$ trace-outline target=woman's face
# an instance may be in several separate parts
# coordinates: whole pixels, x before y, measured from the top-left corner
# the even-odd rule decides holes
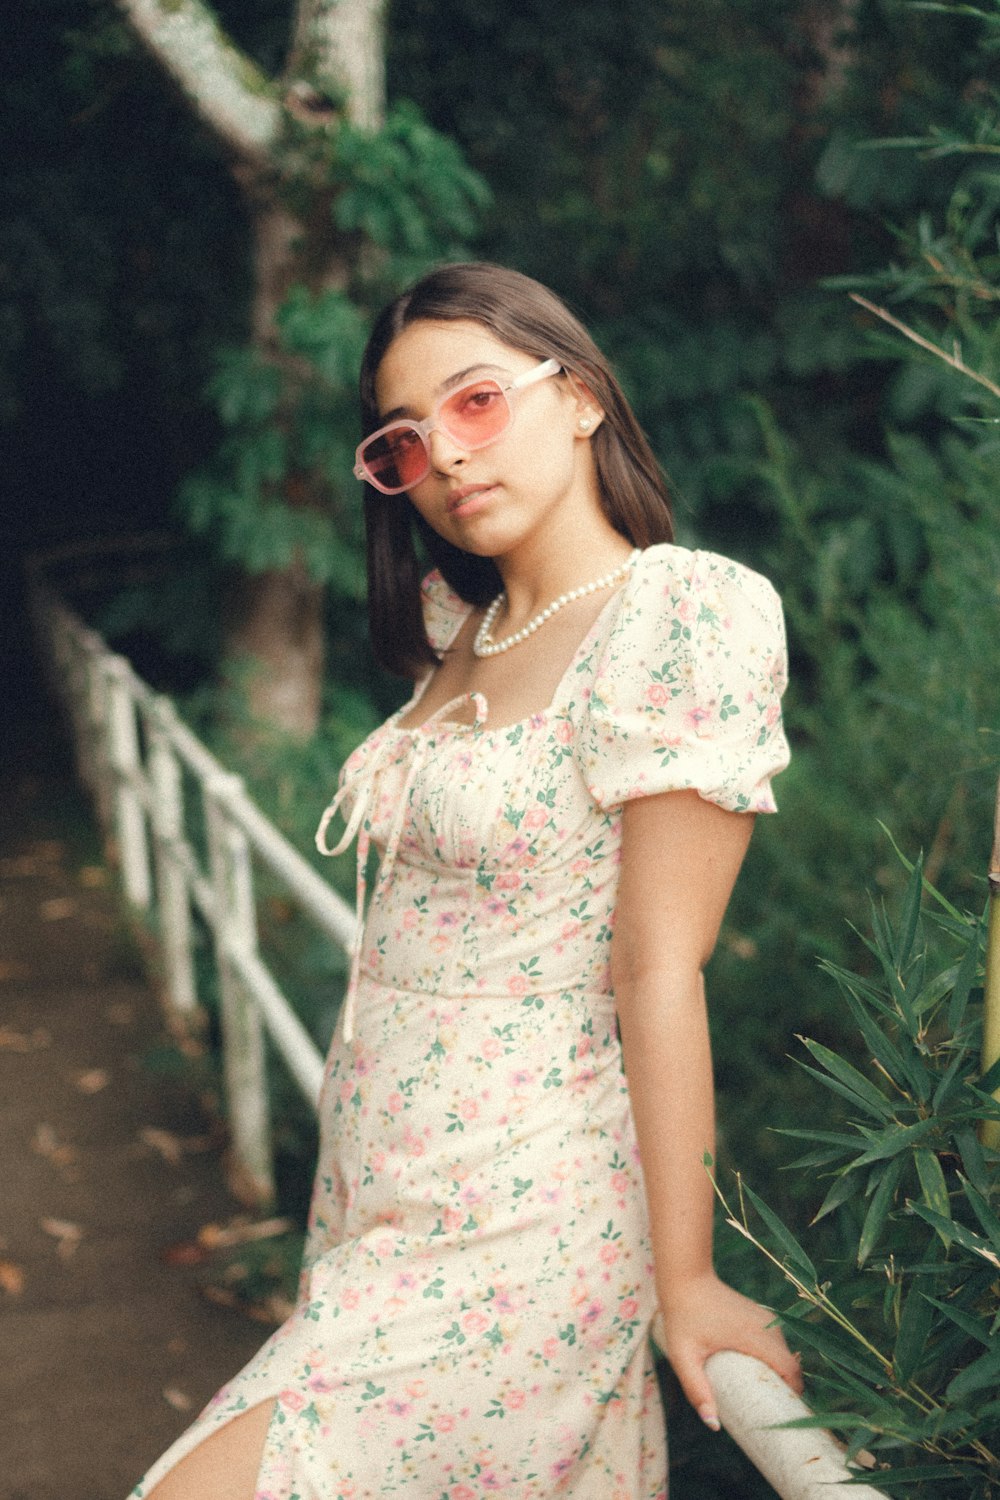
[[[407,495],[428,524],[451,544],[476,555],[503,558],[539,541],[549,546],[569,541],[581,517],[581,507],[600,509],[598,488],[589,441],[602,416],[593,401],[580,386],[560,374],[511,393],[512,423],[494,443],[469,451],[439,427],[429,434],[430,471]],[[427,321],[411,323],[392,341],[378,369],[375,385],[381,423],[403,415],[421,422],[431,417],[442,396],[477,379],[493,378],[503,387],[540,365],[540,357],[509,347],[476,321]],[[401,496],[383,498],[385,504],[406,503]]]

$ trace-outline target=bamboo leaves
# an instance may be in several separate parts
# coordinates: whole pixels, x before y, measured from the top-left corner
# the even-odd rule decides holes
[[[869,947],[876,969],[861,976],[827,965],[857,1026],[859,1050],[848,1057],[815,1040],[800,1038],[811,1060],[804,1070],[839,1100],[839,1115],[817,1127],[783,1131],[808,1146],[793,1167],[828,1176],[812,1223],[838,1221],[844,1253],[831,1264],[811,1255],[772,1209],[741,1181],[739,1217],[729,1209],[729,1221],[762,1250],[794,1287],[795,1301],[780,1315],[792,1342],[807,1350],[822,1376],[823,1399],[816,1417],[843,1434],[853,1453],[867,1447],[886,1463],[876,1478],[884,1492],[937,1500],[967,1500],[1000,1492],[1000,1400],[985,1399],[1000,1383],[1000,1187],[997,1153],[978,1137],[981,1117],[1000,1115],[991,1093],[1000,1085],[1000,1061],[980,1075],[979,1040],[984,917],[962,915],[927,884],[920,860],[915,862],[897,920],[876,907]],[[927,893],[937,906],[927,917],[921,903]]]

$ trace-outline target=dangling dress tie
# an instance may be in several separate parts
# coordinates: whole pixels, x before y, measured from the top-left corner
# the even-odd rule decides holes
[[[342,784],[322,815],[315,840],[319,852],[328,856],[340,855],[357,836],[356,865],[356,919],[348,984],[344,1001],[343,1040],[353,1041],[356,1006],[366,912],[367,866],[371,845],[371,824],[369,819],[379,775],[385,765],[386,754],[395,742],[390,732],[356,778]],[[473,692],[459,695],[444,704],[416,728],[396,731],[412,738],[413,750],[402,788],[398,798],[376,880],[373,901],[386,888],[394,869],[413,782],[427,755],[431,742],[428,730],[448,712],[465,703],[471,703],[476,714],[472,724],[455,723],[458,731],[474,732],[482,728],[488,716],[488,702],[482,693]],[[332,848],[327,845],[326,832],[349,791],[356,798],[342,836]]]

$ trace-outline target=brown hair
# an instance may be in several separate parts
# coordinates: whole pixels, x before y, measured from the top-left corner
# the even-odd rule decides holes
[[[553,357],[588,389],[605,415],[591,440],[603,511],[614,528],[636,546],[644,548],[673,538],[672,515],[663,475],[608,363],[586,330],[556,295],[535,280],[501,266],[472,262],[446,265],[431,272],[387,306],[376,321],[365,351],[360,376],[362,431],[366,435],[382,425],[374,387],[381,361],[395,337],[413,322],[467,319],[479,323],[507,346],[542,359]],[[463,552],[436,534],[403,496],[388,497],[365,485],[369,624],[376,658],[392,672],[415,678],[439,661],[425,633],[420,596],[421,569],[413,531],[451,588],[470,604],[484,604],[503,587],[494,560]]]

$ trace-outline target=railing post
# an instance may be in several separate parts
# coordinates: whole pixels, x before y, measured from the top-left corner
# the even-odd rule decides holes
[[[145,814],[135,783],[142,770],[135,706],[128,682],[129,664],[120,658],[112,658],[105,665],[107,699],[109,759],[115,779],[115,818],[125,893],[131,904],[145,909],[149,907],[152,893],[151,888]]]
[[[168,737],[168,722],[174,711],[166,699],[156,704],[156,718],[149,722],[149,771],[153,791],[152,818],[157,897],[169,1003],[174,1013],[190,1022],[198,1008],[193,958],[191,910],[186,877],[178,857],[184,842],[184,825],[181,769]]]
[[[262,1203],[273,1199],[274,1191],[264,1033],[260,1015],[239,974],[231,954],[256,954],[258,941],[250,848],[244,833],[229,819],[224,804],[226,797],[243,788],[239,776],[218,775],[205,782],[204,793],[212,881],[216,906],[215,939],[219,977],[225,1090],[231,1137],[241,1186],[249,1196]]]
[[[94,798],[102,835],[106,843],[111,840],[114,821],[115,799],[115,784],[110,752],[110,743],[108,687],[101,654],[92,641],[81,644],[81,664],[84,681],[83,711],[84,739],[80,752],[80,765],[85,768],[85,780]]]

